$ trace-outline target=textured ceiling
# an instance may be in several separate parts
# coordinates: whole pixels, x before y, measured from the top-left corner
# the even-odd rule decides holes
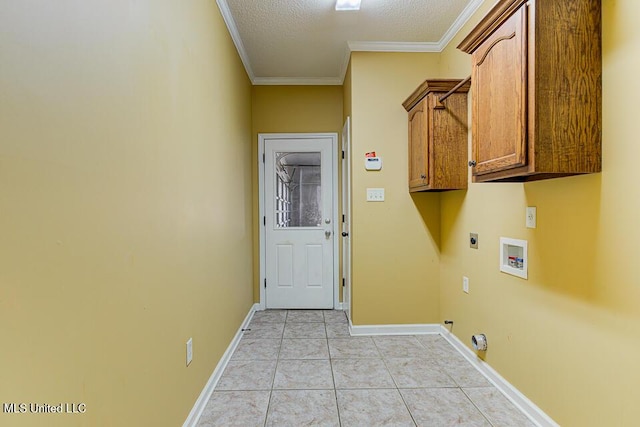
[[[350,51],[358,50],[373,51],[440,51],[483,0],[363,0],[360,11],[335,11],[335,0],[217,0],[220,8],[252,81],[257,84],[309,83],[340,84],[343,79]]]

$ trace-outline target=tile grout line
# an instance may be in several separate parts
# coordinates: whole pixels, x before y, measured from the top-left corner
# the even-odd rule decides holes
[[[415,420],[414,416],[409,407],[404,397],[400,391],[400,389],[396,380],[390,370],[386,359],[382,354],[382,353],[375,342],[375,340],[373,340],[376,347],[380,353],[381,354],[383,363],[393,382],[395,386],[395,389],[398,393],[414,424],[416,426],[418,425],[416,420]]]
[[[446,371],[440,363],[443,358],[437,354],[436,355],[433,351],[429,351],[430,349],[416,336],[417,341],[426,349],[430,352],[434,359],[435,365],[439,370],[439,371],[452,381],[453,384],[455,384],[455,388],[460,388],[461,390],[461,386],[455,378]]]
[[[288,309],[285,313],[285,320],[281,338],[280,339],[280,345],[276,357],[276,364],[273,375],[271,383],[271,387],[269,391],[269,399],[267,407],[265,414],[264,427],[266,427],[268,419],[269,411],[272,401],[274,384],[275,380],[275,376],[277,371],[280,360],[280,353],[283,345],[284,335],[284,331],[286,327],[286,320],[288,316]]]
[[[389,374],[396,388],[395,389],[399,395],[406,409],[410,416],[414,426],[417,426],[418,424],[405,399],[401,392],[397,382],[390,370],[388,366],[387,361],[382,352],[376,343],[375,339],[372,339],[373,342],[381,356],[383,363]],[[422,343],[418,342],[423,348]]]
[[[491,421],[488,416],[483,412],[471,398],[461,386],[460,389],[461,391],[465,396],[478,411],[489,424],[490,426],[495,427],[495,425]]]
[[[435,362],[436,366],[440,369],[442,373],[451,379],[456,386],[450,388],[454,388],[460,390],[471,404],[476,408],[481,415],[487,422],[490,426],[495,427],[494,425],[488,418],[483,411],[480,410],[480,409],[467,394],[464,390],[462,385],[451,375],[445,370],[440,362],[441,362],[442,357],[432,353],[435,357]],[[418,342],[425,348],[429,348],[425,344],[418,339]]]
[[[329,356],[329,360],[330,368],[332,379],[334,396],[338,418],[338,424],[340,427],[342,426],[342,422],[340,413],[340,409],[338,401],[337,391],[333,369],[333,360],[330,349],[328,341],[329,339],[326,327],[327,323],[325,317],[325,334],[327,341],[327,348]],[[323,315],[324,317],[324,312]]]

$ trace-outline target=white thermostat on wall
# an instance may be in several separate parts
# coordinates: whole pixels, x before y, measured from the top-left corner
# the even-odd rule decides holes
[[[382,161],[381,157],[376,156],[375,150],[374,152],[369,152],[365,154],[365,169],[369,171],[377,171],[381,170],[382,166]]]

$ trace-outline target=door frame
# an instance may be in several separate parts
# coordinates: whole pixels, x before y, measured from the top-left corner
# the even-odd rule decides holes
[[[258,133],[258,190],[259,208],[258,223],[260,232],[259,236],[260,264],[259,285],[260,293],[259,310],[266,310],[266,294],[264,285],[266,278],[266,233],[264,221],[265,215],[265,177],[265,141],[271,139],[308,139],[331,138],[332,174],[332,205],[331,216],[334,230],[333,243],[333,302],[334,309],[340,309],[339,292],[339,239],[341,228],[338,218],[338,200],[339,196],[338,177],[338,133]]]
[[[344,283],[343,289],[342,308],[345,312],[349,320],[351,320],[351,284],[352,280],[351,257],[351,228],[352,207],[351,192],[351,123],[350,116],[347,116],[342,131],[342,184],[341,182],[343,219],[341,231],[349,233],[347,237],[342,237],[342,272]]]

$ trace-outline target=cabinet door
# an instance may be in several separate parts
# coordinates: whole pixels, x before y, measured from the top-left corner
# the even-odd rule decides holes
[[[409,113],[408,121],[409,125],[409,188],[411,189],[428,186],[428,171],[429,166],[428,149],[428,134],[427,97],[413,107]]]
[[[527,63],[527,5],[523,5],[477,48],[472,56],[473,118],[473,158],[476,162],[474,175],[500,171],[526,165],[526,139]]]

